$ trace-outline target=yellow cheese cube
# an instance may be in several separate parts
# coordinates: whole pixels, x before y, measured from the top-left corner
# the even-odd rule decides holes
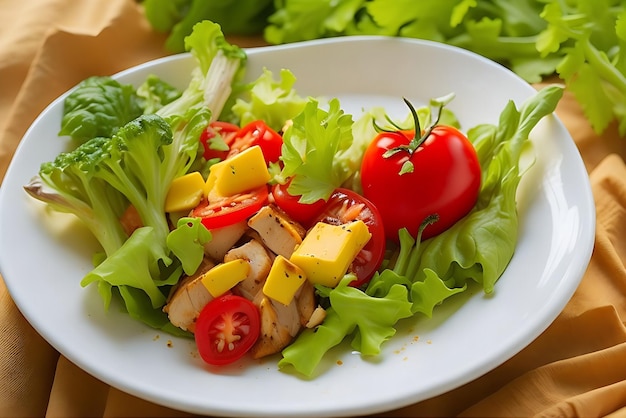
[[[356,256],[369,240],[371,236],[366,224],[361,219],[342,225],[333,225],[319,222],[314,226],[291,256],[290,260],[304,271],[309,281],[315,284],[319,284],[331,287],[335,287],[339,281],[345,274],[348,268]]]
[[[213,297],[218,297],[226,292],[246,278],[250,270],[250,264],[245,260],[241,259],[237,259],[231,261],[219,264],[208,271],[203,275],[201,281]]]
[[[214,200],[211,197],[216,195],[215,184],[217,178],[220,174],[224,166],[224,161],[211,165],[207,179],[205,185],[205,196],[210,202]],[[224,196],[217,196],[218,198]]]
[[[214,165],[211,171],[215,171],[215,175],[214,186],[218,194],[225,196],[230,196],[260,187],[268,182],[271,178],[260,146],[253,146],[219,163],[219,167],[213,170]]]
[[[306,278],[304,271],[284,257],[278,254],[273,263],[263,288],[263,293],[267,296],[285,305],[289,305],[298,289],[303,285]]]
[[[205,194],[205,181],[200,172],[192,172],[184,175],[173,180],[168,191],[165,202],[165,212],[176,212],[189,210],[197,206]]]

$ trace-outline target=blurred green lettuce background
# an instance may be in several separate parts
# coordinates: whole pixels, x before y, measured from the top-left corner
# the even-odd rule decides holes
[[[226,35],[261,36],[268,44],[282,44],[331,37],[357,35],[376,35],[415,38],[440,42],[466,49],[502,64],[530,83],[539,82],[549,76],[556,75],[576,97],[594,130],[600,134],[613,122],[617,123],[620,135],[626,136],[626,3],[622,0],[321,0],[145,0],[142,4],[148,21],[156,31],[168,33],[165,48],[173,53],[184,52],[184,37],[190,33],[194,24],[206,19],[219,23]]]

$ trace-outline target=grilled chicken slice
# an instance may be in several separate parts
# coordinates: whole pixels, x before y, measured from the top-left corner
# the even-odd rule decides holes
[[[307,231],[298,223],[293,221],[283,212],[278,209],[273,205],[268,205],[259,210],[254,216],[249,219],[248,225],[257,232],[266,246],[274,253],[289,259],[297,245],[301,243]]]
[[[303,285],[298,291],[294,297],[298,311],[301,325],[305,327],[310,320],[313,314],[316,309],[317,303],[315,295],[315,290],[313,285],[309,281],[305,281]]]
[[[167,304],[163,307],[163,311],[168,314],[169,319],[172,324],[184,330],[194,332],[196,321],[200,313],[207,303],[213,299],[209,292],[201,281],[204,274],[216,265],[210,260],[205,257],[197,272],[193,275],[182,278],[173,290],[168,299]]]
[[[259,338],[251,350],[252,357],[256,359],[277,353],[287,346],[300,331],[308,322],[316,307],[313,285],[307,281],[298,291],[292,301],[288,306],[275,301],[259,292],[255,299],[255,303],[259,308],[261,319],[261,332]]]
[[[243,236],[247,229],[246,221],[245,220],[238,223],[217,229],[211,230],[212,238],[209,242],[204,245],[204,251],[207,256],[211,257],[214,261],[219,262],[222,260],[225,255],[237,242]]]
[[[242,259],[247,261],[250,265],[250,270],[248,276],[236,286],[236,292],[250,300],[252,300],[261,290],[269,273],[272,266],[272,258],[263,245],[257,239],[252,239],[246,243],[227,252],[224,258],[224,262],[228,262],[237,259]]]
[[[290,329],[294,323],[297,324],[297,320],[293,321],[298,315],[294,316],[292,311],[287,310],[288,317],[283,316],[279,321],[278,313],[275,305],[270,298],[263,296],[258,306],[261,318],[261,333],[258,340],[252,348],[250,352],[253,358],[258,359],[278,352],[290,343],[293,337],[290,332]],[[287,324],[280,322],[286,320]]]

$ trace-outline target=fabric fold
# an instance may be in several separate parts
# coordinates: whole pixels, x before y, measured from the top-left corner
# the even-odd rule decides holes
[[[24,32],[16,30],[15,41],[9,48],[0,51],[0,86],[20,86],[3,89],[3,99],[8,106],[0,121],[0,179],[4,176],[12,155],[25,132],[35,119],[52,101],[90,75],[110,75],[146,61],[164,56],[168,53],[164,48],[165,35],[153,32],[145,20],[137,3],[125,0],[69,2],[65,0],[40,1],[42,9],[50,13],[46,15],[35,12],[26,6],[33,2],[24,2],[23,11],[34,16],[30,27],[33,33],[41,37],[40,41],[30,40],[28,46],[35,49],[31,54],[20,53],[19,33]],[[53,23],[42,21],[49,18],[53,19]],[[16,16],[22,15],[16,10]]]

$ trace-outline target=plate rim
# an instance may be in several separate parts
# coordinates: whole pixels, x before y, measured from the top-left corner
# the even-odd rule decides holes
[[[311,45],[380,41],[389,42],[404,42],[427,45],[463,53],[471,56],[475,59],[481,59],[493,65],[500,65],[480,56],[456,47],[431,41],[420,40],[411,38],[391,38],[379,36],[355,36],[307,41],[275,46],[262,46],[250,48],[243,48],[248,52],[254,54],[260,52],[286,50]],[[477,366],[474,376],[459,380],[455,387],[459,386],[473,380],[496,367],[520,351],[529,344],[548,327],[562,310],[565,304],[561,307],[553,306],[550,314],[552,318],[543,328],[535,330],[533,338],[513,353],[502,353],[502,357],[495,362],[493,367],[485,365]],[[118,72],[113,75],[114,78],[119,78],[143,68],[175,60],[187,59],[191,56],[188,52],[154,59]],[[569,286],[565,289],[568,301],[578,286],[590,259],[594,243],[592,238],[587,244],[583,253],[585,261],[578,266],[580,280],[568,282]],[[365,408],[325,411],[327,410],[314,411],[315,417],[325,413],[342,414],[382,412],[387,410],[392,405],[379,403],[376,408],[369,404]],[[57,105],[76,87],[72,87],[67,91],[49,104],[37,117],[24,135],[23,139],[28,137],[32,129],[47,114],[49,109]],[[593,196],[591,192],[590,183],[584,188],[587,198],[591,197],[589,211],[586,215],[591,222],[590,226],[592,230],[588,231],[591,238],[595,237],[595,207],[593,207]],[[24,143],[20,141],[3,180],[11,178],[14,167],[15,156],[20,155],[20,151]],[[125,387],[117,382],[115,386],[129,393],[147,399],[144,393],[132,387]],[[30,311],[15,303],[31,324],[39,322],[35,319],[29,317]],[[400,399],[394,399],[404,404],[395,404],[393,408],[406,406],[412,403],[407,397]],[[14,283],[3,274],[4,281],[11,295]],[[50,334],[44,330],[37,329],[37,332],[50,342]],[[217,410],[211,413],[217,412],[224,414],[236,414],[235,410]],[[554,122],[560,125],[561,129],[567,131],[557,116],[553,115]],[[4,201],[5,188],[0,187],[0,202]],[[86,365],[79,365],[85,370],[93,370],[93,368]],[[0,270],[5,263],[1,262],[4,256],[0,255]],[[295,411],[288,411],[288,415],[293,415]],[[58,344],[50,344],[57,349]],[[244,410],[242,412],[248,414],[250,410]],[[149,400],[158,403],[154,398]],[[177,405],[178,410],[183,405]],[[0,207],[0,214],[4,213]],[[3,219],[0,215],[0,223]],[[532,89],[530,83],[528,88]],[[70,361],[75,361],[69,357]]]

